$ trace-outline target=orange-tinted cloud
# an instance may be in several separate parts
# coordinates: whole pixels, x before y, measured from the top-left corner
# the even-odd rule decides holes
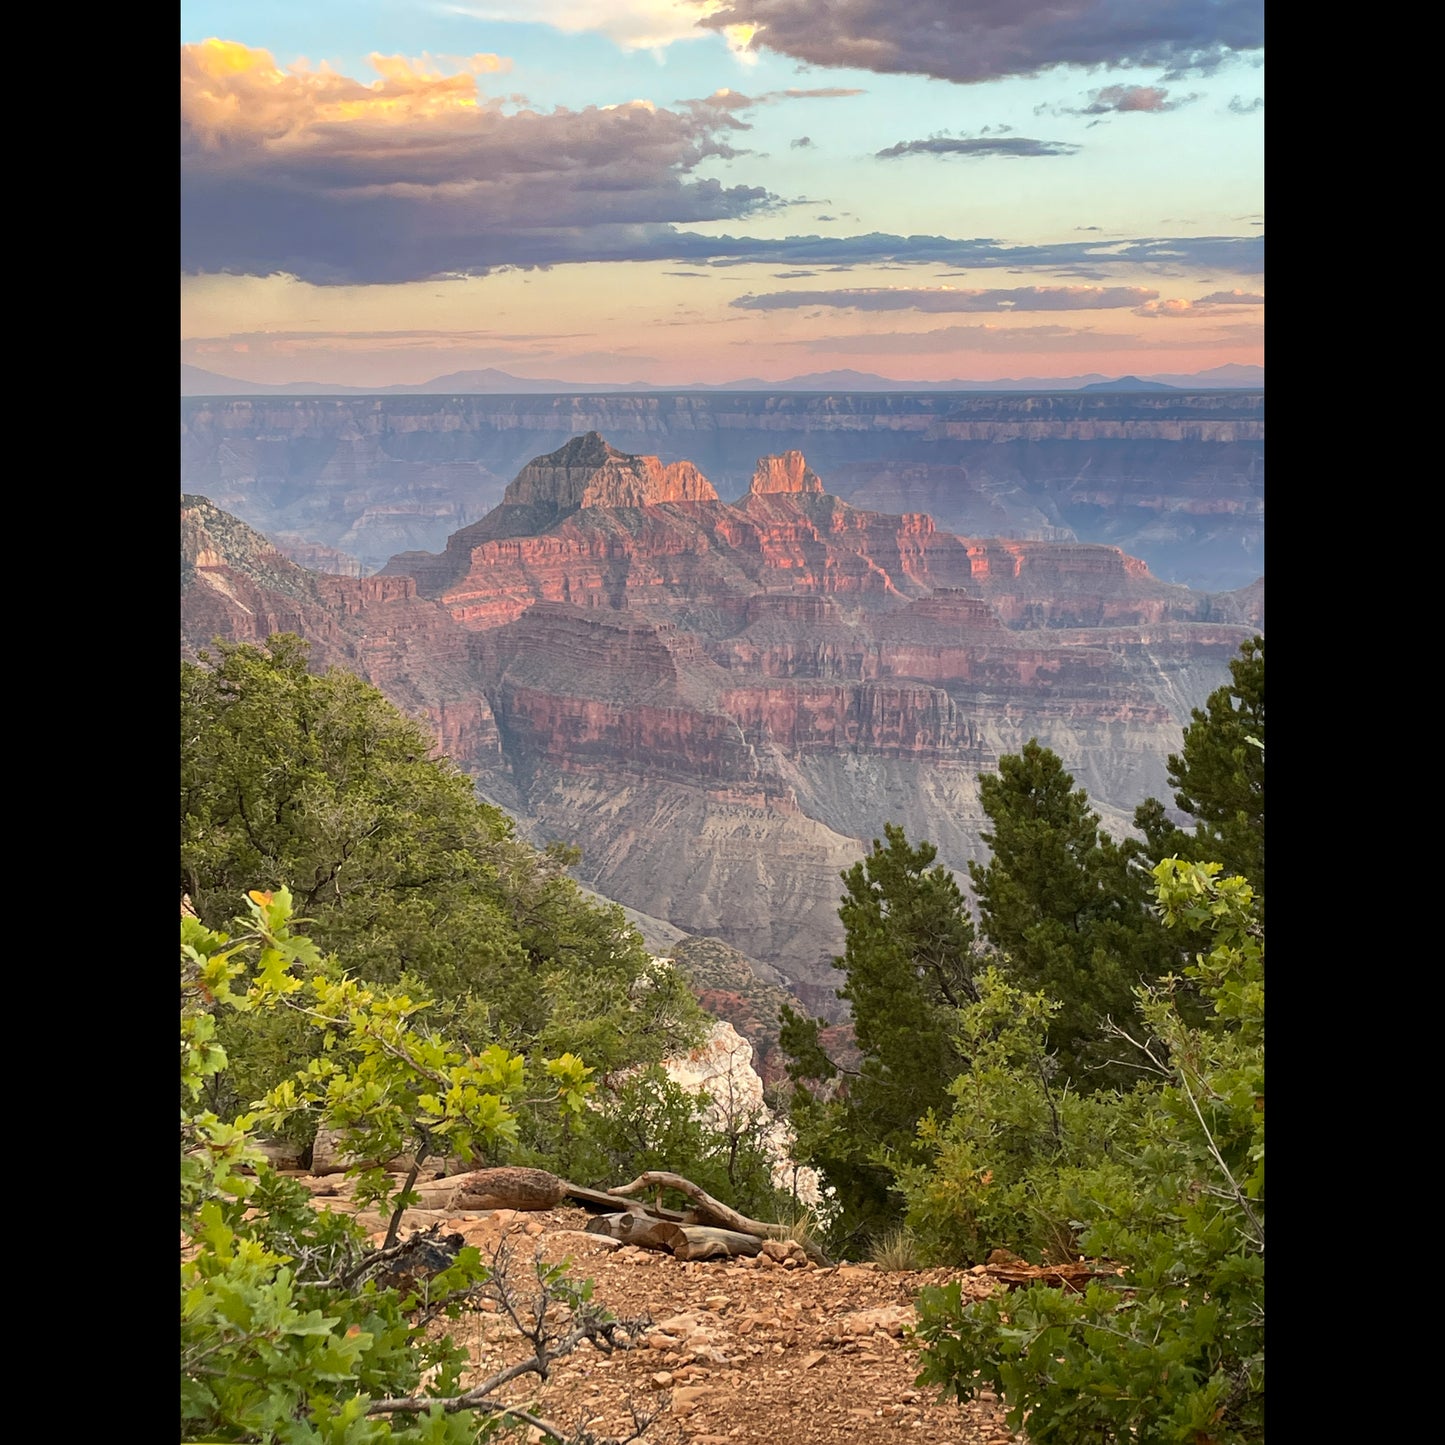
[[[1232,290],[1215,292],[1194,300],[1179,298],[1150,301],[1136,308],[1134,314],[1151,318],[1195,319],[1216,318],[1221,315],[1236,314],[1244,308],[1263,306],[1265,302],[1264,294]]]
[[[399,57],[371,57],[380,78],[368,84],[324,69],[279,69],[269,53],[224,40],[181,47],[183,271],[287,272],[316,281],[390,281],[565,259],[577,233],[601,227],[641,227],[742,217],[772,200],[763,189],[690,178],[690,172],[707,157],[732,155],[728,133],[746,128],[726,107],[700,104],[667,111],[646,101],[543,113],[481,94],[476,75],[505,68],[496,56],[474,56],[455,74]]]

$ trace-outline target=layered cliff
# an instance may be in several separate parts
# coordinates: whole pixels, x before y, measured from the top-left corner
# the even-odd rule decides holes
[[[595,431],[573,439],[554,452],[531,460],[506,489],[502,504],[546,508],[559,515],[585,507],[639,507],[674,502],[719,500],[715,489],[689,460],[666,465],[655,455],[632,456],[614,449]]]
[[[712,934],[774,967],[811,1010],[837,1017],[831,956],[841,948],[837,877],[891,821],[932,842],[955,870],[984,855],[978,776],[1035,735],[1059,753],[1116,834],[1144,795],[1169,796],[1165,765],[1191,709],[1223,681],[1261,593],[1205,594],[1161,581],[1117,547],[1036,540],[958,538],[921,513],[883,514],[843,502],[796,449],[753,459],[750,488],[730,506],[696,467],[628,453],[586,434],[524,464],[498,508],[453,534],[442,552],[397,555],[373,578],[322,577],[300,571],[247,529],[196,501],[183,511],[183,646],[224,614],[232,636],[263,637],[273,622],[316,638],[325,659],[357,668],[407,709],[427,715],[442,744],[537,842],[561,837],[582,846],[581,878],[601,893],[690,934]]]
[[[793,449],[781,454],[760,457],[749,485],[750,493],[786,493],[795,494],[808,493],[821,494],[824,490],[821,478],[806,462],[801,451]]]
[[[439,750],[473,772],[500,757],[500,737],[474,656],[474,639],[440,605],[420,597],[410,577],[354,578],[308,572],[283,556],[262,536],[200,497],[185,496],[181,504],[181,653],[190,658],[214,642],[263,643],[275,632],[293,632],[309,641],[314,667],[341,667],[367,677],[403,710],[426,721],[438,739]]]

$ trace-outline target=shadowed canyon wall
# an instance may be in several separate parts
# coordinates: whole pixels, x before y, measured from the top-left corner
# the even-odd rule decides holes
[[[929,512],[939,527],[960,535],[1109,543],[1146,562],[1156,577],[1222,591],[1245,586],[1263,572],[1264,401],[1262,391],[1142,394],[1074,393],[1029,394],[909,393],[185,398],[181,405],[182,490],[200,494],[272,537],[288,532],[349,554],[371,572],[401,550],[440,551],[448,536],[487,514],[530,460],[586,432],[600,432],[623,454],[655,454],[663,468],[687,460],[727,499],[746,492],[760,456],[802,451],[833,495],[885,513]]]

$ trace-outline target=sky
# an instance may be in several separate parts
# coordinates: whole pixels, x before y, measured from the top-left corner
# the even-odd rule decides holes
[[[392,385],[485,368],[582,384],[766,382],[843,368],[914,381],[1175,373],[1263,363],[1263,0],[284,0],[181,0],[181,362],[247,381]]]

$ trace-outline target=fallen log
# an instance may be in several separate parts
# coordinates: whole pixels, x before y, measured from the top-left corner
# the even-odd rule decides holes
[[[495,1167],[473,1171],[460,1177],[457,1196],[452,1207],[470,1210],[484,1210],[505,1208],[523,1211],[540,1211],[554,1208],[566,1197],[567,1185],[564,1181],[544,1170],[518,1167]]]
[[[982,1267],[982,1273],[1012,1289],[1039,1283],[1081,1294],[1091,1279],[1116,1277],[1123,1272],[1115,1268],[1099,1268],[1086,1262],[1033,1266],[1022,1260],[1015,1262],[991,1262]]]
[[[698,1260],[718,1257],[755,1256],[762,1250],[762,1240],[752,1235],[723,1229],[700,1226],[683,1226],[664,1220],[657,1220],[637,1212],[620,1212],[596,1217],[588,1222],[585,1232],[618,1240],[625,1243],[669,1253],[681,1260]]]
[[[622,1212],[645,1213],[676,1223],[682,1223],[685,1215],[680,1211],[661,1209],[652,1209],[634,1200],[626,1199],[608,1192],[579,1186],[564,1181],[566,1197],[573,1199],[592,1209],[600,1209],[610,1213]]]
[[[679,1175],[663,1171],[647,1171],[627,1185],[614,1188],[610,1193],[625,1197],[649,1188],[656,1189],[659,1200],[663,1189],[673,1189],[693,1200],[696,1208],[684,1212],[683,1225],[714,1226],[763,1239],[783,1239],[787,1237],[787,1228],[782,1225],[755,1220],[741,1214],[722,1203],[691,1181]],[[798,1240],[798,1244],[815,1264],[826,1267],[832,1263],[819,1247],[810,1241]]]

